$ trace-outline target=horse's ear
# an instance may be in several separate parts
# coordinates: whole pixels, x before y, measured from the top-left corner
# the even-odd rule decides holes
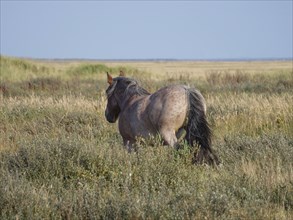
[[[125,76],[125,75],[124,71],[120,70],[120,76]]]
[[[111,75],[107,72],[107,78],[108,84],[110,84],[111,85],[113,81],[113,79]]]

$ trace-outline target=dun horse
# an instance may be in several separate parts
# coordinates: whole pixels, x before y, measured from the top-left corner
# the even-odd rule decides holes
[[[205,162],[209,164],[218,164],[219,160],[211,148],[211,131],[208,123],[206,119],[206,107],[204,98],[198,90],[182,85],[171,85],[160,89],[156,92],[151,94],[140,86],[135,80],[125,77],[120,71],[120,76],[115,78],[107,73],[109,87],[107,88],[106,92],[108,99],[105,115],[108,122],[115,123],[118,118],[119,131],[123,139],[124,144],[130,152],[138,137],[146,138],[159,134],[166,144],[178,149],[179,145],[177,141],[178,136],[184,132],[181,131],[186,130],[185,139],[190,146],[197,144],[200,146],[199,151],[194,156],[193,163],[201,163]]]

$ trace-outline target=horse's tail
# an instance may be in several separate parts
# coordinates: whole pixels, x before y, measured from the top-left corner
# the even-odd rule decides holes
[[[189,106],[188,119],[187,124],[185,128],[186,130],[186,134],[185,138],[190,146],[194,146],[197,143],[200,147],[198,152],[194,154],[193,163],[198,163],[200,164],[204,162],[214,165],[218,165],[220,161],[216,155],[213,151],[211,147],[211,137],[212,133],[208,123],[206,119],[206,108],[205,101],[203,97],[200,92],[192,88],[188,88],[187,91],[189,102]]]

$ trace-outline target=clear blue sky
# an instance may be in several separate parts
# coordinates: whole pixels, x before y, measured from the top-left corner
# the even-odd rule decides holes
[[[292,0],[286,1],[181,1],[144,1],[140,2],[128,1],[15,1],[1,0],[1,54],[11,56],[37,58],[131,59],[150,59],[163,58],[186,59],[224,59],[259,58],[292,58],[292,31],[292,15],[293,7]]]

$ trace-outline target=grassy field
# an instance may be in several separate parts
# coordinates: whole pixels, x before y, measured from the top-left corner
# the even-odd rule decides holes
[[[292,61],[264,62],[98,62],[74,61],[66,62],[29,60],[10,58],[1,56],[0,107],[0,219],[279,219],[293,219],[293,72]],[[187,146],[178,152],[162,145],[155,139],[154,146],[143,140],[139,142],[137,153],[128,154],[122,147],[122,140],[117,129],[117,124],[108,124],[104,117],[106,101],[105,90],[107,86],[105,72],[108,71],[117,76],[120,69],[124,70],[129,76],[138,79],[143,87],[152,92],[165,85],[180,83],[196,87],[201,91],[206,99],[208,119],[213,131],[213,145],[222,162],[222,166],[215,169],[207,166],[195,166],[191,164],[191,155]]]

